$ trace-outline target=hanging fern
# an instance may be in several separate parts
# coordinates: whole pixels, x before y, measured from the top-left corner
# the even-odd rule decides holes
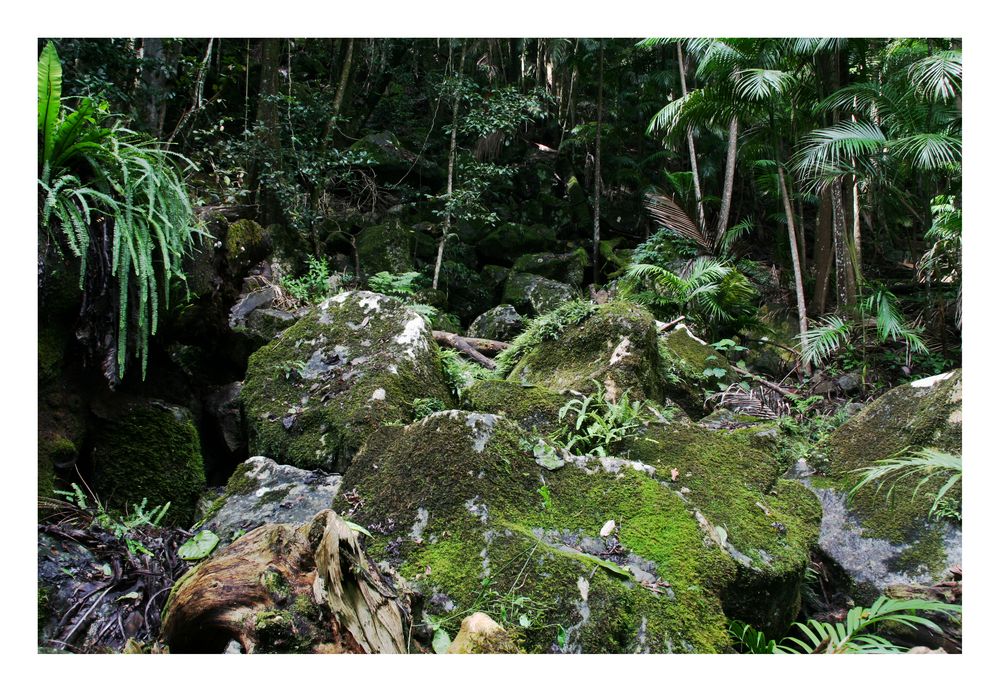
[[[50,41],[41,52],[38,66],[40,153],[40,225],[61,255],[64,247],[79,263],[80,287],[84,287],[92,243],[102,243],[93,254],[109,265],[110,274],[117,283],[117,331],[115,360],[118,379],[124,376],[132,311],[134,315],[135,351],[141,362],[143,379],[146,374],[149,336],[157,332],[160,296],[168,309],[171,281],[183,278],[182,259],[199,230],[181,175],[181,166],[194,166],[182,156],[162,149],[154,142],[115,123],[106,128],[100,124],[111,118],[102,107],[84,98],[74,111],[61,105],[61,66],[54,46]],[[111,236],[109,242],[95,230],[100,219],[110,220]]]

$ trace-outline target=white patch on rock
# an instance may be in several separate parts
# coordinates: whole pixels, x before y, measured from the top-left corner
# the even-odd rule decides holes
[[[946,380],[952,376],[953,372],[947,372],[938,375],[932,376],[910,383],[911,386],[917,388],[924,388],[931,387],[938,382]]]
[[[578,576],[577,584],[582,600],[586,602],[589,596],[589,583],[583,575]]]
[[[377,313],[380,312],[380,306],[379,304],[383,297],[377,294],[364,292],[359,299],[358,304],[364,309],[365,315],[372,311]]]
[[[629,348],[631,345],[630,339],[625,335],[614,350],[610,359],[610,365],[615,365],[626,357],[630,355]]]
[[[423,532],[426,528],[429,520],[429,513],[427,509],[423,508],[418,508],[417,513],[417,518],[412,527],[409,535],[414,542],[422,542],[422,538]]]
[[[466,425],[472,429],[475,436],[473,440],[473,449],[478,453],[482,453],[492,436],[493,428],[497,419],[497,415],[491,414],[472,413],[467,415],[466,420]]]
[[[405,323],[403,332],[394,339],[397,344],[407,346],[406,352],[412,361],[416,358],[416,349],[425,350],[427,347],[427,342],[424,336],[424,319],[418,316]]]
[[[481,520],[484,524],[488,522],[489,514],[487,506],[483,503],[480,502],[480,497],[477,495],[476,497],[465,501],[464,505],[469,512]]]
[[[371,400],[376,401],[384,401],[386,397],[386,392],[384,388],[378,388],[372,393]]]
[[[350,297],[350,292],[341,292],[324,302],[324,305],[330,302],[333,302],[338,304],[342,304]]]

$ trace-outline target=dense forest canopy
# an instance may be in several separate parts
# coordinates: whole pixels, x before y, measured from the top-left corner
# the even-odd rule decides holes
[[[961,652],[961,610],[962,40],[953,38],[226,38],[39,39],[38,46],[39,643],[41,647],[79,651],[376,652],[895,652],[924,647]],[[227,603],[213,579],[235,585]]]

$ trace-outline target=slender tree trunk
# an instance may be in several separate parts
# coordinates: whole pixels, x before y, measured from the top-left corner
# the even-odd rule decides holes
[[[815,314],[823,314],[826,310],[830,273],[833,259],[832,236],[832,190],[828,188],[821,192],[819,209],[816,226],[816,238],[814,258],[815,264],[816,281],[813,299],[813,310]]]
[[[855,273],[860,286],[862,251],[861,210],[859,183],[857,176],[853,176],[852,193],[852,237],[854,249],[854,263]]]
[[[699,230],[705,235],[706,225],[697,159],[692,126],[687,126],[686,135],[693,179],[693,184],[697,208]],[[687,93],[684,57],[680,40],[676,44],[682,95],[686,97]],[[719,235],[717,239],[723,237]]]
[[[276,99],[280,88],[280,65],[282,49],[282,39],[272,38],[261,39],[261,70],[256,119],[260,124],[262,144],[276,157],[276,167],[280,169],[281,163],[281,145],[279,123],[280,115]],[[277,201],[271,193],[258,191],[258,200],[265,222],[278,221],[280,214]],[[260,175],[259,162],[255,158],[248,176],[250,189],[257,189]]]
[[[349,38],[347,46],[347,50],[340,76],[338,88],[333,103],[333,117],[339,116],[348,84],[348,79],[352,65],[353,58],[354,38]]]
[[[593,274],[593,283],[597,284],[599,277],[600,213],[601,191],[601,131],[603,123],[603,82],[604,60],[604,46],[602,40],[600,45],[599,62],[597,127],[595,139],[595,163],[593,197],[593,243],[592,252]]]
[[[450,206],[454,179],[454,168],[457,146],[457,130],[460,99],[460,87],[456,84],[452,113],[452,122],[449,155],[447,182],[447,197],[446,204]],[[450,231],[451,225],[451,215],[447,205],[442,233],[439,243],[432,282],[432,289],[437,290],[439,281],[440,272],[443,261],[443,254]],[[461,78],[466,55],[467,45],[463,39],[462,49],[457,74]]]
[[[142,40],[142,79],[146,92],[146,100],[143,111],[143,117],[146,128],[158,140],[162,135],[166,101],[161,98],[164,94],[165,79],[161,67],[163,59],[163,41],[159,38],[147,38]]]
[[[841,181],[836,181],[832,187],[833,224],[832,235],[836,276],[837,302],[838,309],[852,309],[856,302],[856,290],[851,262],[850,250],[848,246],[848,240],[842,186]]]
[[[208,41],[205,54],[196,74],[191,106],[182,116],[167,141],[168,146],[173,140],[182,130],[191,116],[200,111],[203,106],[203,98],[204,86],[212,53],[214,40],[210,38]]]
[[[729,217],[734,183],[735,167],[737,151],[738,127],[738,120],[734,117],[730,123],[727,147],[727,156],[721,208],[717,229],[716,238],[721,238],[728,228]]]
[[[807,346],[805,333],[808,329],[808,323],[799,250],[797,246],[797,240],[793,210],[786,184],[783,167],[779,165],[778,172],[781,194],[785,212],[788,229],[788,235],[792,261],[800,332],[801,345],[804,353]],[[811,375],[811,367],[807,361],[802,361],[803,372],[807,377]]]

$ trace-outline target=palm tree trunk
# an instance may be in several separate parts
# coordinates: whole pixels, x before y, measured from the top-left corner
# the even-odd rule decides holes
[[[779,166],[778,171],[780,189],[786,217],[793,269],[800,333],[802,352],[806,351],[807,343],[805,334],[808,329],[808,320],[806,308],[799,250],[797,246],[797,242],[794,215],[785,180],[783,167]],[[802,361],[803,373],[807,376],[811,376],[811,367],[807,361]]]
[[[601,188],[601,132],[603,121],[603,80],[604,58],[604,46],[602,40],[600,45],[599,64],[598,99],[597,127],[595,141],[595,163],[593,197],[593,245],[592,249],[593,283],[597,284],[599,275],[600,214]]]
[[[819,209],[817,217],[815,251],[814,255],[816,279],[812,304],[814,314],[823,314],[826,310],[830,273],[833,258],[832,237],[832,191],[828,188],[821,192]]]
[[[693,178],[693,184],[697,208],[699,228],[704,235],[706,226],[700,181],[692,126],[687,126],[686,135]],[[682,95],[686,97],[687,93],[684,58],[680,41],[676,44]]]
[[[832,240],[836,273],[837,305],[840,310],[853,308],[856,302],[856,291],[850,253],[847,241],[847,231],[843,197],[842,182],[838,180],[832,186],[833,223],[832,234]]]
[[[721,208],[718,223],[716,237],[721,238],[727,229],[728,225],[733,190],[736,158],[737,151],[738,121],[734,116],[730,123],[727,147],[727,157]]]
[[[446,205],[450,205],[454,179],[454,168],[457,145],[457,130],[460,99],[459,87],[457,85],[454,95],[452,114],[452,121],[447,180],[447,198]],[[441,267],[443,262],[443,254],[450,231],[451,221],[450,207],[446,207],[446,212],[441,237],[439,242],[432,283],[432,289],[437,291]],[[461,55],[457,72],[459,78],[462,73],[466,55],[467,45],[463,39]]]

